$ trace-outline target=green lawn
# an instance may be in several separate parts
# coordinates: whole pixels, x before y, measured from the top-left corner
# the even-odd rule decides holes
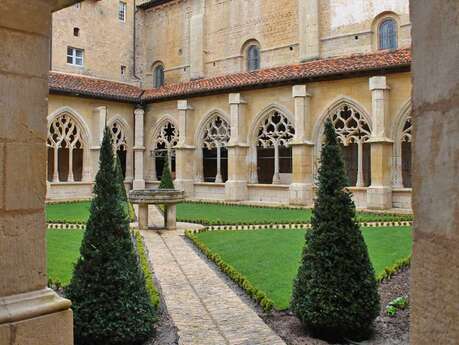
[[[306,222],[310,221],[311,215],[311,209],[305,209],[260,207],[199,203],[182,203],[177,206],[177,217],[178,221],[205,222],[212,224],[216,224],[220,223],[229,224],[241,223],[254,224],[273,223],[278,224],[296,222]],[[52,204],[48,204],[46,209],[48,222],[64,221],[71,222],[86,222],[89,214],[90,201],[83,202]],[[396,216],[388,214],[375,214],[359,212],[358,217],[360,221],[390,220],[405,219],[410,219],[410,216]]]
[[[263,291],[272,299],[276,308],[281,310],[287,308],[290,300],[293,280],[296,275],[299,264],[301,252],[304,245],[304,230],[252,230],[248,231],[223,231],[205,232],[195,235],[213,251],[219,254],[225,262],[232,266],[246,277],[254,286]],[[381,273],[385,267],[392,265],[397,261],[410,255],[412,244],[412,232],[410,227],[387,227],[383,228],[363,228],[363,233],[376,274]]]
[[[59,203],[47,204],[46,209],[47,222],[56,222],[60,221],[73,222],[86,222],[89,216],[90,201],[80,201],[82,202],[66,203]]]
[[[73,267],[79,256],[80,247],[84,232],[83,230],[60,230],[48,229],[46,234],[48,267],[48,275],[50,279],[59,281],[65,285],[69,283],[72,275]]]

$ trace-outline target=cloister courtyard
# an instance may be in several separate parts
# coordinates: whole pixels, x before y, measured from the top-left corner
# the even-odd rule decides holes
[[[176,231],[166,230],[161,231],[143,230],[139,241],[145,246],[149,263],[150,276],[154,283],[154,295],[158,296],[157,307],[162,310],[162,319],[171,318],[177,329],[172,331],[163,320],[156,325],[161,336],[158,344],[174,344],[177,337],[188,342],[187,333],[192,331],[198,345],[210,330],[228,326],[226,318],[218,319],[203,327],[201,321],[181,320],[191,314],[204,312],[194,304],[183,303],[178,314],[173,307],[181,303],[180,295],[168,286],[180,284],[180,276],[164,273],[174,268],[170,260],[162,262],[164,254],[174,255],[180,274],[185,276],[190,289],[188,298],[194,298],[211,293],[219,296],[227,293],[234,298],[232,302],[219,301],[218,309],[226,313],[231,304],[248,305],[246,312],[254,327],[254,336],[246,338],[261,344],[266,337],[266,343],[313,344],[320,341],[311,338],[298,331],[298,321],[290,312],[293,282],[299,268],[305,233],[310,227],[312,210],[308,208],[282,206],[275,207],[216,202],[185,201],[177,206],[177,219],[180,228]],[[412,250],[412,215],[408,213],[377,213],[358,210],[356,219],[362,224],[361,230],[367,246],[382,296],[381,314],[376,323],[376,333],[370,344],[408,344],[408,327],[409,307],[390,315],[391,303],[398,298],[409,301],[409,266]],[[65,287],[71,280],[73,267],[79,256],[79,252],[90,210],[90,201],[75,201],[63,203],[49,203],[46,208],[48,273],[50,286],[59,290]],[[213,286],[200,286],[198,281],[192,281],[204,276],[205,272],[210,275]],[[197,304],[204,308],[217,307],[205,298]],[[228,330],[222,334],[230,339],[236,335]],[[219,344],[219,337],[206,339],[211,343]],[[193,269],[187,266],[190,260],[194,261]],[[283,340],[276,338],[275,333],[282,335]],[[159,221],[153,214],[151,221]],[[159,246],[160,240],[168,246]],[[138,233],[133,222],[133,232]]]

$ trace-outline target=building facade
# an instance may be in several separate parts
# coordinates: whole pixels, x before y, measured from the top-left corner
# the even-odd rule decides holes
[[[185,190],[187,198],[313,205],[314,179],[319,163],[323,124],[328,117],[334,122],[343,149],[350,188],[358,207],[380,209],[411,208],[411,78],[410,29],[408,0],[362,1],[322,0],[246,0],[98,1],[88,0],[53,15],[52,71],[49,80],[48,153],[48,200],[90,198],[97,165],[102,132],[106,125],[112,130],[115,149],[122,163],[127,188],[157,187],[166,159],[172,168],[176,186]]]

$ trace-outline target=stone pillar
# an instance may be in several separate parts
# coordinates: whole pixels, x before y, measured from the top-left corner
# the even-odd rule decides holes
[[[149,217],[148,204],[139,204],[138,207],[138,221],[139,229],[143,229],[147,230],[148,228],[148,219]]]
[[[193,0],[192,15],[190,19],[190,79],[199,79],[204,77],[204,45],[205,41],[204,37],[205,31],[205,11],[204,0]]]
[[[192,145],[193,134],[190,126],[191,120],[190,118],[192,109],[187,100],[178,100],[177,107],[179,114],[179,141],[176,147],[176,174],[175,187],[180,190],[184,191],[186,197],[192,197],[194,192],[194,171],[193,167],[195,146]]]
[[[51,29],[51,13],[57,2],[49,0],[24,0],[19,3],[14,0],[1,0],[0,5],[0,38],[1,42],[0,57],[0,271],[0,345],[73,345],[73,332],[71,304],[69,300],[61,298],[47,286],[47,275],[45,235],[46,229],[44,212],[46,188],[46,159],[48,78]]]
[[[86,160],[84,151],[84,160],[83,167],[86,172],[88,165],[93,167],[92,173],[88,171],[87,181],[94,181],[97,173],[99,169],[99,161],[100,149],[107,121],[107,106],[101,106],[94,109],[92,113],[92,123],[93,127],[92,134],[92,140],[89,153],[90,159]]]
[[[410,342],[414,345],[429,345],[434,344],[457,345],[459,338],[459,157],[459,71],[458,67],[459,55],[459,5],[458,1],[439,1],[417,0],[410,2],[413,38],[413,122],[413,208],[415,215],[413,256],[411,271],[410,314]]]
[[[135,164],[134,169],[134,173],[133,190],[140,190],[145,189],[144,168],[144,154],[145,150],[144,141],[144,109],[140,108],[136,108],[134,112],[135,125],[134,140],[134,148],[133,146]]]
[[[230,114],[231,136],[227,146],[228,152],[228,179],[225,184],[225,194],[226,200],[234,201],[247,200],[248,198],[248,190],[247,186],[248,182],[248,166],[247,157],[249,145],[245,142],[245,138],[247,138],[247,129],[244,110],[246,102],[242,98],[240,93],[233,93],[229,95]]]
[[[292,182],[290,186],[290,191],[289,202],[290,204],[311,206],[313,201],[313,158],[314,146],[309,139],[311,134],[310,94],[308,94],[306,85],[295,85],[292,89],[292,96],[294,99],[295,123],[295,136],[292,142]]]
[[[320,17],[319,0],[298,0],[299,41],[299,57],[302,62],[310,60],[319,59],[320,57],[320,44],[319,21]]]
[[[176,230],[176,205],[174,204],[169,204],[171,205],[167,205],[166,210],[167,213],[165,219],[165,228],[169,230]]]
[[[382,76],[369,78],[369,87],[372,94],[372,118],[373,122],[372,135],[369,141],[371,144],[371,184],[367,190],[367,208],[372,209],[388,209],[392,208],[392,169],[393,141],[387,137],[388,131],[390,127],[389,100],[389,88],[387,84],[386,77]]]

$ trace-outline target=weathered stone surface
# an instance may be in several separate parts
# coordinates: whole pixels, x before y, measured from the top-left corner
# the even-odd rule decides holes
[[[437,1],[420,0],[410,2],[413,22],[414,63],[412,68],[414,75],[413,103],[414,113],[414,141],[413,160],[415,173],[413,177],[413,207],[416,219],[415,225],[410,299],[411,309],[411,343],[418,345],[438,344],[457,345],[459,337],[459,212],[458,204],[459,182],[459,70],[456,65],[459,60],[459,45],[450,43],[459,41],[459,5],[457,1]]]

